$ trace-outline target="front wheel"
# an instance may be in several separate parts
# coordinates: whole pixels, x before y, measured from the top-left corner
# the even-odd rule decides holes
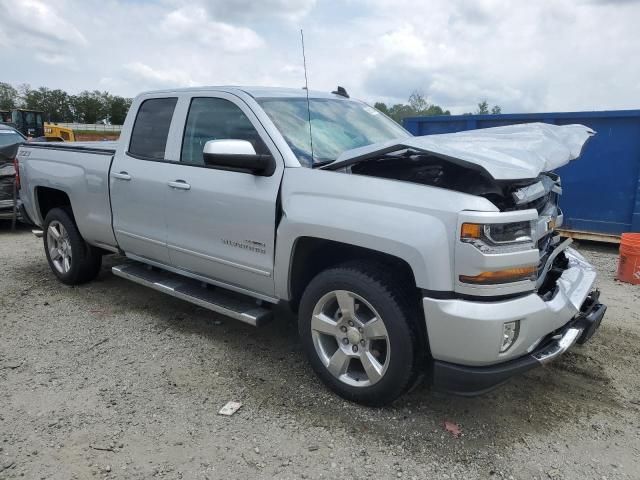
[[[381,265],[367,262],[351,262],[322,272],[313,279],[303,294],[299,314],[299,331],[303,347],[313,369],[330,388],[346,399],[373,406],[389,404],[411,387],[421,371],[425,348],[419,326],[418,310],[411,294],[411,288]]]
[[[99,250],[87,244],[82,237],[74,221],[69,209],[55,208],[47,213],[44,223],[44,244],[46,256],[51,269],[58,279],[64,283],[70,285],[80,284],[94,279],[100,271],[102,256]]]

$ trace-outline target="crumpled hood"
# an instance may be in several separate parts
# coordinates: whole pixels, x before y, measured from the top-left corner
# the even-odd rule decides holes
[[[558,168],[579,157],[585,144],[595,131],[583,125],[577,124],[560,126],[541,123],[529,123],[444,134],[410,137],[373,144],[343,152],[334,162],[325,168],[332,169],[356,163],[364,160],[407,148],[422,151],[446,158],[457,163],[473,164],[483,169],[496,180],[511,180],[536,178],[540,173]]]

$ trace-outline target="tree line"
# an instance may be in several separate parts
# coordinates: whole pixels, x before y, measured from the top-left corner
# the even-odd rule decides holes
[[[89,91],[83,91],[76,95],[72,95],[60,89],[50,89],[46,87],[40,87],[34,90],[30,85],[25,84],[15,87],[7,83],[0,82],[0,110],[10,110],[14,108],[23,108],[44,111],[44,120],[52,122],[73,122],[90,124],[105,120],[115,125],[122,125],[133,99],[119,96],[97,90]],[[408,103],[400,103],[392,105],[388,105],[382,102],[375,102],[374,107],[401,124],[405,117],[418,116],[451,115],[450,111],[429,102],[423,93],[415,90],[408,98]],[[484,100],[478,103],[476,111],[465,113],[465,115],[478,114],[501,114],[501,107],[497,105],[491,106]]]
[[[424,94],[419,91],[415,91],[408,97],[408,103],[404,103],[389,105],[382,102],[375,102],[374,107],[388,116],[397,122],[401,124],[403,119],[407,117],[420,116],[451,115],[450,111],[443,108],[437,105],[429,103]],[[477,111],[464,113],[464,115],[481,114],[501,114],[501,107],[498,105],[490,106],[486,100],[483,100],[477,104]]]
[[[0,82],[0,110],[11,110],[15,108],[22,108],[43,111],[44,121],[55,122],[73,122],[90,124],[105,121],[115,125],[122,125],[133,99],[119,96],[97,90],[90,91],[86,90],[74,95],[70,94],[60,89],[50,89],[46,87],[33,88],[26,83],[15,87],[7,83]]]

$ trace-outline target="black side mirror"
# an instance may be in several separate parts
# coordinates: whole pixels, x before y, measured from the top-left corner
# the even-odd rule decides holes
[[[250,142],[245,140],[225,139],[207,141],[203,149],[203,157],[205,165],[210,167],[236,171],[246,172],[261,176],[271,176],[275,170],[275,160],[271,155],[257,154],[253,146]]]

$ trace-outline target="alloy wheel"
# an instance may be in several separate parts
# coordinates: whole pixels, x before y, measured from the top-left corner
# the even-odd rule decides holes
[[[357,387],[369,387],[382,379],[389,364],[390,350],[389,337],[383,320],[370,303],[355,293],[344,290],[335,290],[324,295],[315,305],[311,322],[311,332],[316,352],[323,364],[332,375],[346,384]]]

